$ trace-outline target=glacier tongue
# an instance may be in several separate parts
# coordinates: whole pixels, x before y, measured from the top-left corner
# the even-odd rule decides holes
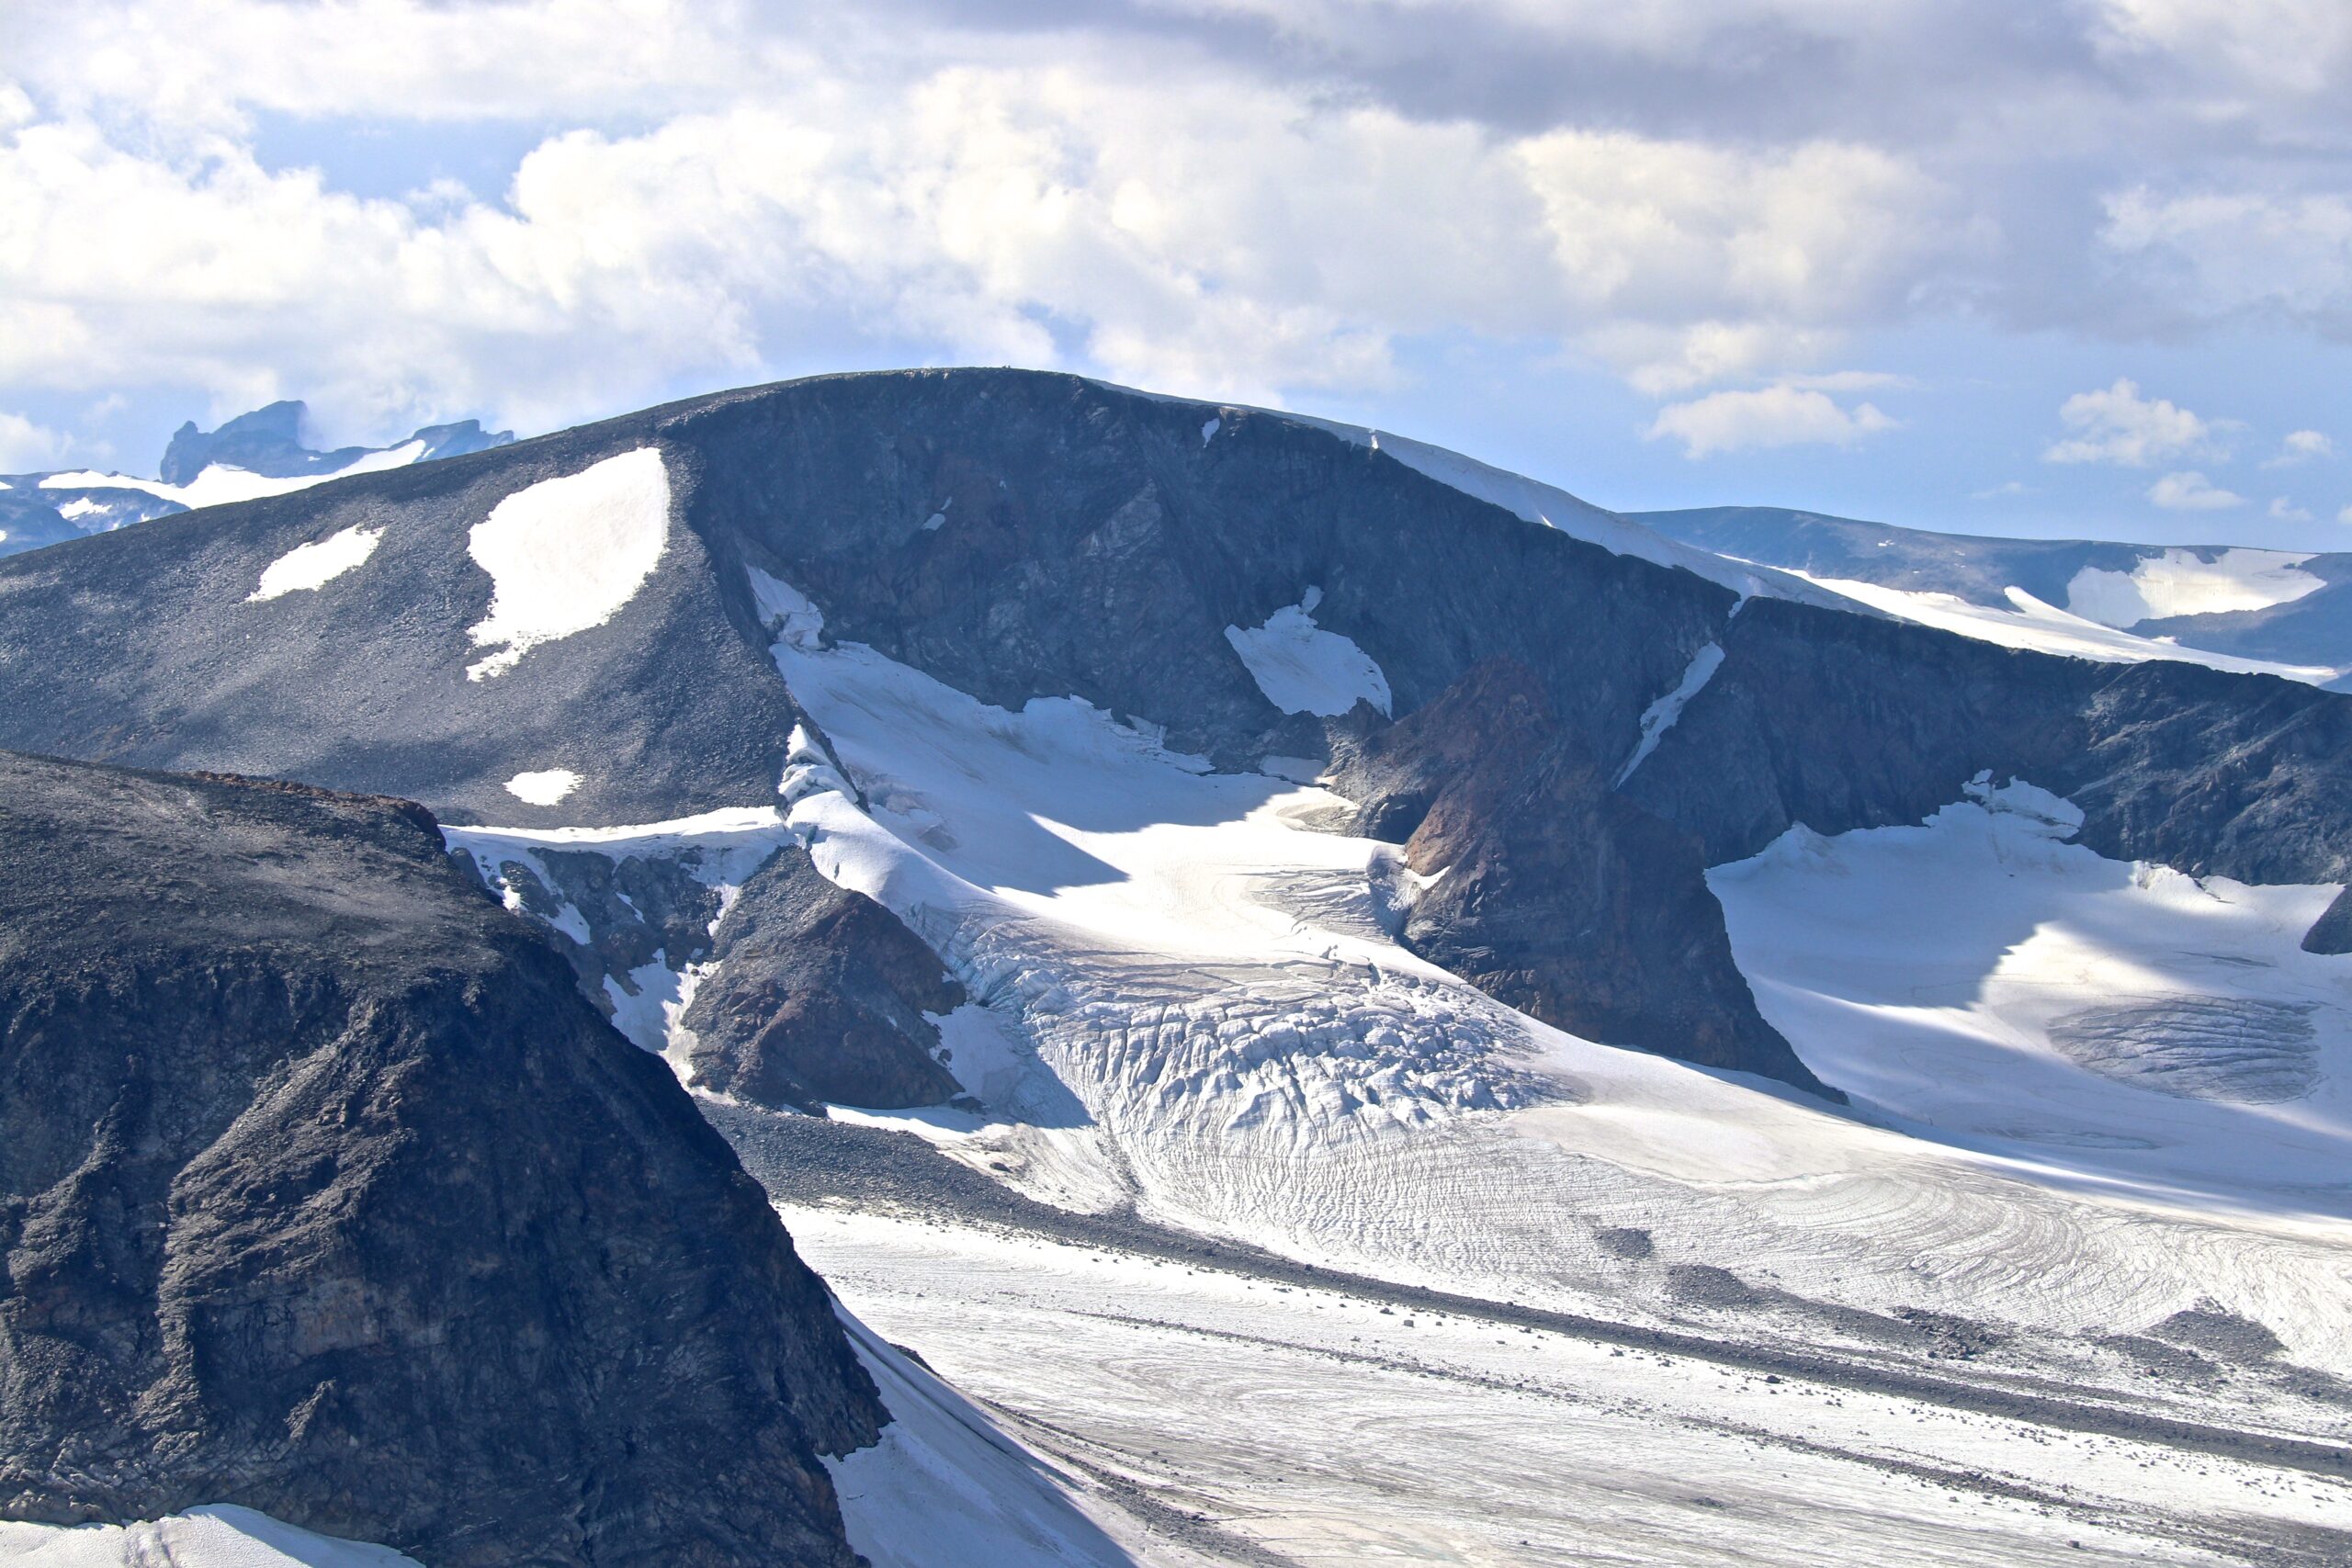
[[[1048,1201],[1092,1211],[1122,1208],[1299,1258],[1506,1298],[1672,1316],[1693,1310],[1690,1269],[1732,1263],[1799,1335],[1836,1334],[1808,1312],[1928,1310],[2075,1335],[2161,1317],[2203,1292],[2270,1325],[2302,1355],[2343,1357],[2352,1342],[2334,1306],[2346,1229],[2339,1220],[2278,1226],[2222,1220],[2238,1201],[2087,1171],[2064,1150],[1982,1148],[1867,1124],[1759,1083],[1589,1043],[1532,1023],[1394,944],[1372,886],[1385,847],[1310,829],[1341,804],[1326,792],[1258,775],[1220,775],[1160,748],[1155,736],[1068,698],[996,709],[854,643],[825,650],[783,641],[774,657],[871,807],[828,788],[795,799],[787,819],[825,874],[883,903],[927,940],[1031,1056],[1015,1089],[977,1128],[916,1125],[947,1152]],[[2067,827],[2065,803],[2021,789],[2001,798],[2008,818],[2043,836]],[[1636,1228],[1655,1237],[1656,1257],[1629,1263],[1609,1238]]]

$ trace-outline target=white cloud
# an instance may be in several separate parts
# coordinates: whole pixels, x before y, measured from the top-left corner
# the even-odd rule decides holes
[[[2164,399],[2142,399],[2137,384],[2120,377],[2108,389],[2074,394],[2060,406],[2060,423],[2076,434],[2046,448],[2043,459],[2055,463],[2106,462],[2138,468],[2206,448],[2213,439],[2215,427],[2199,416]]]
[[[2340,524],[2352,525],[2352,504],[2347,504],[2339,511],[2337,520]]]
[[[1823,391],[1785,385],[1776,385],[1757,389],[1722,391],[1662,409],[1646,433],[1648,439],[1671,436],[1683,442],[1687,457],[1699,458],[1713,453],[1804,445],[1852,446],[1868,435],[1896,427],[1898,423],[1867,401],[1845,409]]]
[[[2245,498],[2212,484],[2202,473],[2191,470],[2165,474],[2148,489],[2147,497],[2154,505],[2166,510],[2205,511],[2232,509],[2245,504]]]
[[[0,472],[25,472],[54,468],[62,463],[74,445],[65,435],[16,413],[0,412]]]
[[[2312,514],[2306,509],[2293,502],[2290,497],[2274,497],[2267,509],[2267,515],[2274,520],[2291,522],[2307,522],[2312,520]]]
[[[2034,488],[2014,479],[1970,493],[1970,499],[1981,501],[2016,497],[2038,492]]]
[[[2336,448],[2331,436],[2315,430],[2298,430],[2288,434],[2283,439],[2279,453],[2261,465],[2266,469],[2291,467],[2311,460],[2335,457]]]

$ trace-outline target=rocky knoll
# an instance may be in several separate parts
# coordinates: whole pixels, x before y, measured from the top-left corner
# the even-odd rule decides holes
[[[434,819],[415,805],[239,780],[135,773],[0,754],[0,1517],[54,1521],[153,1517],[203,1503],[240,1503],[326,1534],[387,1542],[432,1565],[853,1563],[821,1454],[866,1445],[887,1418],[810,1272],[752,1182],[659,1060],[625,1043],[581,997],[567,965],[444,856]]]

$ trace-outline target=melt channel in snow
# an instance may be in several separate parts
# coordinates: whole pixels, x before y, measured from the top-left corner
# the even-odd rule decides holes
[[[530,649],[605,623],[637,593],[665,553],[669,526],[670,486],[660,450],[642,447],[594,464],[577,474],[544,480],[507,496],[469,534],[469,554],[493,580],[489,616],[468,629],[472,643],[496,649],[467,669],[469,681],[504,674]]]
[[[1284,713],[1335,716],[1348,713],[1359,700],[1368,702],[1385,716],[1391,710],[1391,692],[1381,667],[1348,637],[1317,627],[1311,614],[1322,599],[1320,588],[1309,587],[1299,604],[1278,610],[1259,628],[1227,626],[1225,634],[1267,699]]]
[[[247,603],[268,601],[295,591],[314,591],[364,564],[379,547],[385,530],[353,525],[321,540],[299,545],[266,566]]]

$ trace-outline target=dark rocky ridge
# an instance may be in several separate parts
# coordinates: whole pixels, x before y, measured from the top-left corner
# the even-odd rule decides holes
[[[852,1562],[820,1451],[841,1453],[872,1441],[888,1415],[771,1209],[661,1063],[614,1034],[531,929],[470,886],[419,807],[278,784],[130,773],[0,754],[0,1517],[148,1518],[205,1502],[238,1502],[322,1532],[391,1544],[431,1564]]]
[[[1919,820],[1986,769],[2075,797],[2094,849],[2258,881],[2352,881],[2352,708],[2343,695],[2182,664],[2107,665],[2010,651],[1914,626],[1759,598],[1532,525],[1320,428],[1277,414],[1151,398],[1060,375],[974,370],[825,378],[696,400],[492,451],[208,512],[0,564],[0,743],[157,765],[224,767],[416,796],[453,818],[534,826],[649,822],[773,799],[797,709],[774,669],[746,572],[758,567],[810,595],[834,637],[859,640],[991,703],[1069,695],[1167,727],[1170,745],[1247,768],[1267,754],[1317,754],[1363,722],[1283,715],[1265,700],[1223,634],[1322,590],[1314,617],[1376,660],[1406,719],[1492,659],[1520,665],[1577,759],[1476,795],[1480,807],[1633,826],[1611,794],[1698,844],[1696,865],[1656,838],[1633,862],[1656,874],[1638,899],[1586,901],[1612,926],[1599,945],[1541,956],[1579,991],[1605,982],[1620,1041],[1736,1041],[1736,1065],[1786,1073],[1729,987],[1699,984],[1709,1017],[1667,1009],[1664,977],[1695,962],[1648,905],[1689,912],[1709,902],[1696,868],[1749,855],[1796,821],[1824,832]],[[491,581],[465,555],[466,532],[514,491],[646,444],[664,453],[674,515],[663,566],[611,622],[533,652],[503,679],[468,682],[466,628],[487,610]],[[1486,885],[1514,891],[1445,915],[1451,951],[1510,950],[1528,923],[1521,901],[1556,877],[1603,874],[1563,860],[1560,834],[1453,821],[1443,843],[1480,857]],[[367,566],[319,591],[245,604],[260,569],[296,544],[356,525],[387,530]],[[1637,742],[1641,716],[1711,641],[1724,649],[1722,667],[1622,788],[1609,788]],[[503,788],[511,774],[553,766],[583,775],[561,806],[525,806]]]
[[[717,970],[701,986],[681,1021],[694,1038],[687,1054],[695,1086],[768,1106],[809,1109],[823,1101],[881,1109],[939,1104],[961,1092],[956,1078],[933,1056],[941,1043],[938,1030],[923,1014],[946,1014],[967,999],[929,947],[875,900],[826,881],[802,849],[787,844],[755,873],[714,933]]]
[[[1698,840],[1614,792],[1582,737],[1560,725],[1525,666],[1502,658],[1476,666],[1430,706],[1340,750],[1334,782],[1362,803],[1357,830],[1405,843],[1409,868],[1435,880],[1414,894],[1399,936],[1407,946],[1520,1010],[1569,1032],[1675,1055],[1702,1065],[1758,1072],[1819,1093],[1824,1087],[1761,1014],[1734,961],[1720,907],[1707,891]]]

